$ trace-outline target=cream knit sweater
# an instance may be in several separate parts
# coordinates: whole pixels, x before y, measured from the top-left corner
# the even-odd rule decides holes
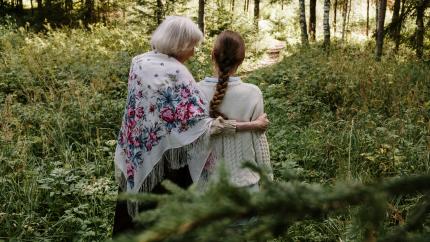
[[[225,161],[225,167],[230,175],[230,180],[232,184],[241,187],[256,184],[260,179],[259,175],[248,168],[243,168],[242,163],[246,161],[266,167],[271,173],[270,157],[268,143],[264,132],[238,132],[231,134],[222,134],[216,135],[211,137],[212,147],[217,160],[221,160]],[[244,121],[252,121],[258,118],[264,111],[263,99],[262,94],[259,88],[252,84],[244,83],[237,77],[230,77],[227,90],[219,110],[227,116],[229,120]],[[199,87],[209,102],[213,97],[218,79],[216,78],[208,77],[198,83]],[[269,177],[273,177],[272,172]]]

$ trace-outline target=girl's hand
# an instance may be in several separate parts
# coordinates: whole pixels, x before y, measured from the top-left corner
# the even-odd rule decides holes
[[[269,123],[269,121],[266,114],[265,113],[261,115],[255,120],[250,122],[237,122],[236,125],[236,131],[240,132],[241,131],[263,131],[263,132],[267,130]]]
[[[253,121],[255,125],[255,129],[253,130],[257,130],[266,131],[270,122],[268,119],[267,115],[268,114],[264,113],[258,117],[255,121]]]

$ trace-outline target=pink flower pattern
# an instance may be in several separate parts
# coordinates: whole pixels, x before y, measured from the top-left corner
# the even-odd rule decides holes
[[[160,112],[161,117],[165,122],[170,123],[174,122],[175,118],[175,113],[174,115],[173,111],[171,107],[164,107]]]
[[[142,90],[147,85],[129,85],[129,92],[127,100],[127,105],[124,114],[123,122],[118,139],[118,143],[126,153],[127,179],[128,183],[131,188],[134,186],[134,178],[136,170],[144,161],[142,154],[149,152],[160,143],[164,136],[174,130],[179,133],[184,132],[208,116],[205,103],[200,96],[200,92],[192,81],[178,81],[174,75],[170,76],[172,85],[170,86],[166,85],[162,89],[154,91],[154,96],[147,97]],[[136,81],[137,75],[130,72],[129,81]]]

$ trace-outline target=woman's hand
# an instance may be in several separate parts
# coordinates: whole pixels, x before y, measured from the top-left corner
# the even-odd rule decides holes
[[[269,121],[266,114],[265,113],[261,115],[255,120],[250,122],[237,122],[236,127],[236,131],[240,132],[241,131],[263,131],[263,132],[267,130],[269,123]]]

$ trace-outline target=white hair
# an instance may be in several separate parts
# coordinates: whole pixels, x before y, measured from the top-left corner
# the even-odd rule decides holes
[[[180,55],[182,52],[187,51],[193,48],[203,40],[203,34],[195,23],[190,19],[186,17],[178,16],[168,16],[158,27],[154,32],[151,39],[151,44],[152,48],[162,53],[169,55]]]

